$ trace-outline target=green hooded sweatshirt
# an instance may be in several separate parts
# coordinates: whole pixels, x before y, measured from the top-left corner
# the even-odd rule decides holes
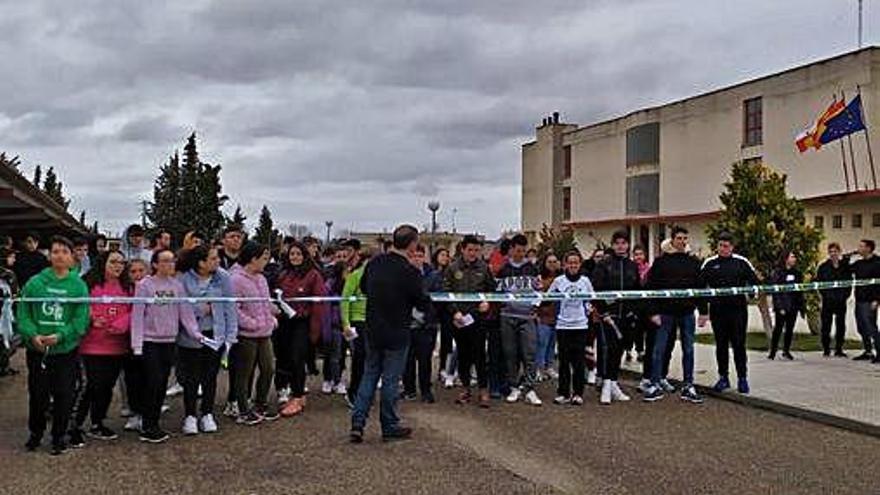
[[[58,343],[49,349],[49,354],[66,354],[77,348],[89,325],[89,307],[87,303],[67,304],[48,302],[38,302],[36,303],[19,303],[17,309],[18,332],[29,349],[35,350],[31,341],[34,336],[58,334]],[[89,293],[86,283],[72,269],[65,278],[58,278],[51,268],[47,268],[27,282],[21,293],[21,297],[88,297]]]
[[[366,321],[366,308],[367,304],[366,300],[359,300],[355,302],[344,301],[340,302],[341,320],[344,326],[351,326],[356,323],[361,323]],[[349,274],[345,281],[343,290],[341,296],[345,298],[353,296],[363,297],[363,293],[360,288],[360,284],[364,271],[365,266],[362,266]]]

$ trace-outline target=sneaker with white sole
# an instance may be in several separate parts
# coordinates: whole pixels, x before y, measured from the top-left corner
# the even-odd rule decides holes
[[[681,400],[695,404],[702,404],[704,401],[703,397],[698,393],[693,385],[687,385],[682,389],[681,394]]]
[[[174,383],[172,386],[167,389],[166,394],[168,397],[172,397],[180,394],[183,393],[183,387],[178,383]]]
[[[332,393],[333,391],[333,383],[329,381],[323,381],[321,390],[323,394],[328,395]]]
[[[160,409],[160,414],[163,414],[167,412],[171,409],[171,406],[167,404],[163,404]]]
[[[451,389],[454,387],[455,383],[456,376],[454,375],[447,375],[444,381],[444,387],[447,389]]]
[[[521,390],[517,387],[516,387],[511,390],[510,394],[506,397],[506,402],[511,403],[515,403],[519,401],[521,394]]]
[[[126,431],[136,431],[140,432],[143,426],[142,419],[141,415],[135,415],[130,417],[129,417],[123,429]]]
[[[553,380],[558,380],[559,376],[558,372],[554,369],[552,368],[548,368],[545,372],[548,377]]]
[[[183,423],[182,429],[182,433],[189,436],[193,435],[197,435],[199,432],[197,417],[193,416],[186,416]]]
[[[570,403],[571,402],[569,398],[561,395],[556,397],[553,401],[554,404],[559,405],[565,405]]]
[[[570,402],[571,405],[576,406],[582,406],[584,403],[584,399],[580,396],[576,395],[574,396],[573,396]]]
[[[611,396],[613,401],[622,402],[627,402],[631,400],[629,396],[623,392],[619,385],[617,381],[611,381]]]
[[[214,433],[218,431],[218,427],[216,422],[212,414],[208,414],[201,417],[199,423],[200,430],[205,433]]]
[[[676,387],[670,383],[666,378],[660,380],[659,384],[662,389],[667,393],[671,394],[675,392],[676,391]]]
[[[543,403],[534,390],[530,390],[525,396],[525,402],[530,405],[537,406],[541,406]]]
[[[650,379],[644,378],[642,379],[641,379],[637,387],[638,391],[644,394],[645,393],[650,389],[652,384]]]
[[[600,396],[600,403],[604,405],[609,405],[612,401],[612,386],[610,380],[603,380],[602,385]]]
[[[277,400],[279,404],[283,404],[289,401],[290,392],[290,388],[286,387],[283,388],[277,392]]]
[[[663,389],[660,387],[651,385],[643,394],[642,400],[645,402],[655,402],[663,399],[665,395]]]
[[[587,378],[586,381],[588,385],[596,385],[597,381],[597,375],[595,370],[588,370],[587,374]]]
[[[223,415],[232,418],[236,418],[239,414],[239,410],[237,402],[228,402],[224,409]]]
[[[340,395],[346,395],[347,393],[347,385],[344,380],[342,380],[334,386],[333,391],[335,394]]]

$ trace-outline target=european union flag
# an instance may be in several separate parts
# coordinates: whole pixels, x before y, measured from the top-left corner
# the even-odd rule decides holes
[[[824,123],[825,128],[819,139],[819,143],[824,145],[851,134],[860,131],[865,130],[865,127],[862,110],[861,96],[857,95],[847,106]]]

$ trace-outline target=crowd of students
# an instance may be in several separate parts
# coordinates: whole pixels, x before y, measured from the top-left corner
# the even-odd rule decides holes
[[[749,394],[746,345],[747,296],[682,299],[523,301],[430,303],[430,292],[534,294],[540,292],[568,294],[646,289],[719,288],[757,285],[760,279],[749,261],[735,252],[731,236],[719,235],[716,254],[700,261],[689,252],[687,229],[675,227],[652,266],[641,248],[631,249],[627,232],[614,233],[608,250],[596,250],[585,260],[579,251],[537,254],[523,234],[502,241],[485,260],[481,240],[467,235],[452,254],[443,247],[430,254],[410,228],[378,254],[353,239],[322,247],[318,240],[285,238],[276,249],[246,240],[242,230],[232,227],[213,245],[191,232],[174,252],[170,233],[158,229],[148,248],[143,227],[134,224],[126,231],[120,249],[110,250],[105,238],[89,241],[52,237],[47,256],[39,251],[39,236],[26,236],[21,252],[3,245],[0,287],[4,294],[47,299],[41,302],[17,303],[15,329],[26,349],[29,402],[27,450],[39,449],[50,416],[52,454],[85,445],[85,437],[111,441],[119,435],[105,424],[116,389],[129,418],[124,429],[137,431],[144,442],[159,443],[170,438],[160,425],[172,374],[183,395],[184,419],[180,429],[184,435],[218,432],[215,403],[221,369],[227,369],[228,391],[224,413],[243,426],[300,415],[307,409],[307,376],[322,374],[321,393],[341,395],[352,409],[352,441],[360,442],[374,391],[382,376],[383,434],[387,439],[406,438],[411,431],[398,427],[395,405],[400,391],[403,399],[435,403],[434,384],[461,388],[454,402],[488,408],[496,401],[542,406],[538,383],[556,379],[554,405],[584,405],[588,386],[597,385],[600,405],[632,400],[618,383],[622,363],[635,350],[642,365],[641,398],[652,403],[677,390],[667,376],[675,340],[681,341],[682,361],[681,399],[691,403],[704,402],[694,385],[694,341],[696,329],[711,320],[715,340],[719,393],[731,387],[729,361],[732,348],[739,393]],[[818,268],[818,281],[880,277],[880,263],[871,240],[861,241],[858,260],[853,262],[832,242],[828,259]],[[856,322],[866,350],[855,359],[880,361],[880,337],[876,322],[880,289],[875,285],[856,288]],[[789,360],[794,323],[806,309],[801,292],[773,295],[775,323],[769,359],[776,358],[782,338],[782,356]],[[851,289],[822,290],[822,342],[826,356],[831,354],[831,325],[836,321],[835,356],[844,356],[845,312]],[[767,283],[801,282],[796,253],[783,253],[778,269],[766,278]],[[91,305],[53,303],[51,297],[143,297],[132,303],[94,301]],[[277,295],[282,299],[344,295],[342,302],[269,302]],[[252,298],[246,301],[192,302],[187,297]],[[414,277],[418,284],[401,285]]]

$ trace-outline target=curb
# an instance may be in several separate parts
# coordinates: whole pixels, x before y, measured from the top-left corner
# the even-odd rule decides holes
[[[714,391],[712,387],[701,385],[695,385],[696,389],[706,396],[746,406],[788,416],[857,433],[880,438],[880,426],[809,409],[742,394],[725,392],[719,393]],[[621,369],[621,373],[637,381],[641,378],[641,374],[632,370]],[[678,380],[669,380],[677,385],[682,385]]]

